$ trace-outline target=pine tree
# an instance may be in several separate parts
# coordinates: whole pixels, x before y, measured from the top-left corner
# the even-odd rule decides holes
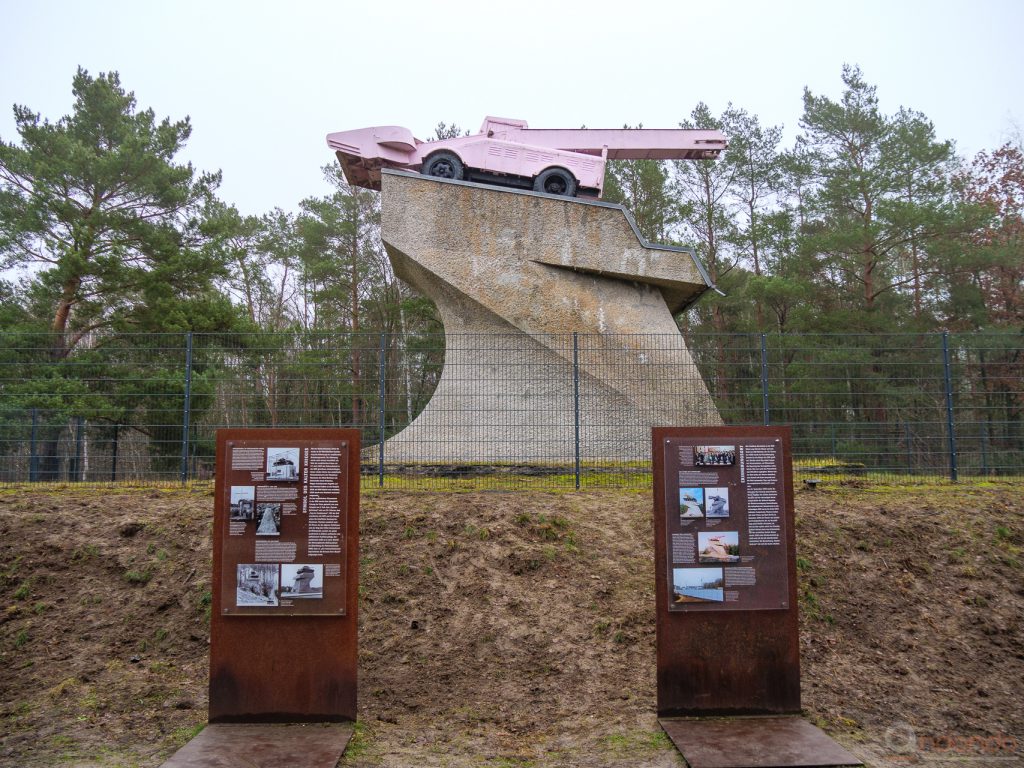
[[[157,120],[152,110],[138,110],[134,95],[123,88],[116,72],[92,76],[80,68],[73,79],[74,106],[70,114],[53,123],[21,105],[13,108],[20,143],[0,141],[0,267],[20,269],[24,276],[19,294],[9,300],[21,309],[17,326],[5,330],[26,333],[46,331],[26,344],[10,343],[5,355],[21,366],[21,375],[3,391],[12,407],[37,408],[42,421],[40,479],[55,479],[59,473],[58,441],[70,417],[134,425],[151,436],[151,459],[168,469],[180,444],[181,429],[170,415],[181,411],[181,351],[172,344],[153,345],[142,352],[131,347],[148,341],[123,334],[135,331],[223,330],[236,326],[238,311],[215,284],[226,272],[218,249],[203,230],[204,218],[213,204],[219,174],[197,174],[191,166],[174,161],[192,132],[189,120]],[[205,384],[201,371],[193,380],[193,411],[198,414],[204,406]],[[104,358],[93,349],[100,344],[119,351]],[[46,349],[32,358],[26,350],[44,344]]]
[[[854,321],[865,330],[895,329],[916,311],[923,313],[928,279],[949,266],[941,261],[941,243],[959,235],[968,224],[962,209],[953,201],[949,181],[953,158],[952,144],[936,140],[934,128],[922,115],[906,110],[891,118],[879,111],[876,89],[865,81],[859,68],[845,65],[842,76],[845,88],[840,102],[804,91],[803,131],[795,153],[808,172],[811,185],[801,208],[807,214],[801,232],[801,248],[806,258],[818,260],[824,288],[836,292],[845,312],[844,324]]]
[[[157,121],[152,110],[137,110],[134,94],[125,91],[116,72],[91,76],[80,68],[73,79],[74,109],[54,124],[23,106],[15,106],[14,114],[21,145],[0,141],[0,250],[5,268],[22,267],[33,271],[30,304],[54,335],[53,355],[64,358],[88,332],[100,329],[204,329],[232,323],[234,314],[228,301],[213,289],[213,281],[224,274],[223,265],[205,245],[199,224],[219,182],[219,174],[197,174],[191,165],[174,162],[192,130],[188,119]]]

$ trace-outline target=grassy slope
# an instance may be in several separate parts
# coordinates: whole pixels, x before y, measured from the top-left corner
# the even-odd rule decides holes
[[[620,490],[579,494],[523,493],[408,494],[395,492],[363,496],[359,734],[342,765],[580,765],[680,765],[654,720],[654,660],[652,532],[649,495]],[[5,603],[0,624],[0,765],[156,765],[205,721],[211,508],[209,491],[9,490],[0,493],[0,585]],[[881,766],[905,740],[893,723],[906,723],[919,737],[1011,735],[1024,742],[1024,722],[1017,689],[1024,674],[1023,488],[1018,485],[911,488],[842,486],[798,493],[798,561],[801,578],[804,703],[808,715],[861,756]]]

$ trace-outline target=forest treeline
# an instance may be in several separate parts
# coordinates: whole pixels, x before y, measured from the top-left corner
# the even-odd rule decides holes
[[[717,161],[612,161],[604,196],[631,209],[642,233],[651,241],[692,246],[726,297],[707,298],[678,320],[683,330],[725,332],[866,332],[1020,328],[1024,317],[1022,230],[1024,219],[1024,154],[1018,140],[968,159],[957,156],[952,142],[939,138],[927,116],[909,109],[886,115],[858,67],[845,67],[838,101],[806,90],[796,144],[783,147],[782,130],[731,104],[720,116],[699,103],[680,125],[723,130],[730,147]],[[380,242],[378,194],[347,185],[336,163],[323,170],[334,191],[256,216],[245,216],[218,196],[219,173],[202,173],[176,159],[193,130],[189,120],[160,119],[139,105],[114,72],[94,77],[82,69],[73,77],[74,108],[68,116],[50,122],[25,106],[14,106],[19,141],[0,142],[0,250],[3,268],[23,268],[0,285],[0,321],[4,329],[46,330],[56,335],[55,355],[68,354],[91,332],[351,331],[384,332],[440,331],[431,306],[394,278]],[[440,123],[437,137],[459,134],[459,127]]]
[[[436,339],[443,330],[432,304],[395,278],[381,243],[379,194],[347,185],[336,162],[323,168],[332,192],[258,215],[244,215],[218,195],[220,173],[201,172],[178,158],[193,129],[189,119],[161,118],[140,106],[115,72],[92,75],[81,69],[73,77],[74,105],[69,115],[50,121],[26,106],[14,106],[18,137],[0,137],[0,293],[4,409],[42,409],[56,421],[74,415],[102,423],[150,425],[153,392],[132,381],[83,384],[62,361],[74,360],[80,372],[103,349],[139,351],[150,366],[158,366],[162,353],[152,334],[211,333],[240,350],[263,350],[252,364],[264,423],[277,423],[274,382],[259,372],[271,350],[317,345],[316,339],[370,338],[348,343],[344,375],[333,383],[331,409],[357,425],[370,418],[365,392],[373,392],[380,360],[394,366],[395,395],[409,419],[436,378],[443,352]],[[1019,138],[970,158],[961,157],[924,114],[905,108],[887,115],[858,67],[846,66],[838,100],[805,89],[798,137],[786,147],[781,129],[732,104],[719,115],[700,103],[679,123],[684,127],[722,129],[731,143],[717,161],[612,161],[606,178],[605,199],[626,205],[649,241],[692,246],[725,297],[711,294],[676,319],[685,334],[789,333],[822,334],[926,333],[940,330],[1024,332],[1024,149]],[[180,396],[178,348],[168,356],[162,391]],[[198,371],[191,396],[214,403]],[[460,127],[438,123],[436,139],[461,134]],[[1019,393],[1008,392],[1019,421]],[[166,440],[175,449],[174,425]]]

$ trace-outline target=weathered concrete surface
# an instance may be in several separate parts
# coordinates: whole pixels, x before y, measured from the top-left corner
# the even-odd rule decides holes
[[[572,458],[574,438],[573,330],[579,333],[581,456],[582,460],[644,458],[648,455],[651,425],[716,425],[722,422],[671,315],[707,290],[707,280],[689,252],[642,243],[622,207],[385,171],[382,181],[382,238],[397,275],[437,303],[446,333],[445,368],[432,400],[410,426],[386,443],[385,461],[549,461]]]
[[[334,768],[339,760],[354,732],[354,725],[350,723],[312,724],[210,724],[162,765],[161,768],[278,768],[282,766],[293,768]]]

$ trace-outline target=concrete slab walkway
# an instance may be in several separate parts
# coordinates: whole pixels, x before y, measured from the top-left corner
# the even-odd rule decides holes
[[[764,717],[708,718],[662,718],[658,721],[691,768],[776,768],[862,766],[862,762],[844,749],[822,731],[798,716],[769,716]]]
[[[329,723],[325,724],[212,724],[207,727],[163,764],[160,768],[284,768],[335,768],[354,731],[354,723]]]

